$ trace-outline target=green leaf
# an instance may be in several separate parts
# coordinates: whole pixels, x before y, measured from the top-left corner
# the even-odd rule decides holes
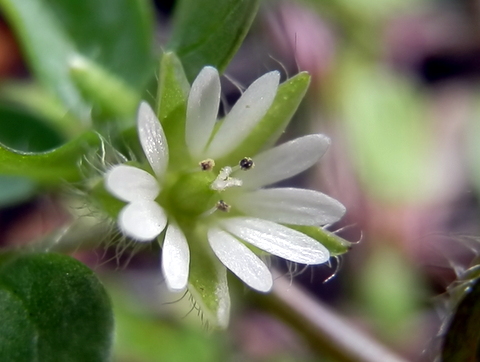
[[[205,322],[211,326],[224,329],[228,326],[230,311],[230,300],[226,272],[226,268],[211,254],[207,241],[197,235],[193,235],[190,228],[182,228],[186,235],[189,244],[191,257],[188,289],[201,312]]]
[[[344,239],[339,237],[333,233],[325,230],[320,227],[313,226],[291,225],[285,225],[285,226],[303,233],[318,241],[327,248],[332,256],[337,256],[343,254],[347,252],[352,248],[352,244]]]
[[[174,53],[169,52],[164,54],[160,63],[160,73],[159,85],[157,95],[157,102],[156,113],[161,123],[167,139],[170,153],[169,167],[181,166],[190,157],[187,148],[185,138],[185,128],[186,108],[190,86],[186,77],[182,66],[179,60]]]
[[[359,294],[361,305],[365,308],[364,313],[373,321],[384,338],[393,342],[412,332],[412,322],[418,315],[422,307],[421,304],[425,299],[422,293],[426,290],[419,272],[415,268],[401,253],[383,240],[377,240],[377,245],[372,250],[365,265],[356,272],[357,276],[355,288]]]
[[[235,164],[244,157],[252,157],[265,148],[269,148],[276,142],[283,132],[299,106],[307,90],[310,83],[310,76],[307,72],[302,72],[286,81],[279,86],[277,94],[269,110],[259,123],[255,127],[244,141],[235,149],[227,155],[215,162],[220,166]]]
[[[63,140],[60,134],[54,129],[49,126],[43,119],[21,109],[0,104],[0,143],[17,150],[23,151],[38,152],[48,150],[59,146]],[[27,178],[15,176],[0,176],[0,207],[10,206],[27,200],[33,196],[37,188],[36,184]]]
[[[51,94],[45,91],[38,82],[28,81],[7,81],[0,84],[0,95],[1,99],[10,104],[14,105],[40,117],[64,137],[69,138],[76,136],[84,130],[85,126],[77,119],[70,114],[65,106],[55,97]]]
[[[0,144],[0,174],[27,177],[44,184],[57,184],[66,181],[72,182],[80,180],[82,176],[80,164],[84,155],[88,155],[91,151],[91,147],[98,147],[101,142],[100,137],[94,132],[88,132],[52,151],[40,153],[28,153],[16,151]]]
[[[87,98],[91,100],[110,116],[124,117],[129,120],[130,126],[133,122],[133,116],[140,102],[140,96],[122,80],[99,65],[90,61],[86,58],[79,56],[71,59],[70,64],[70,73],[74,82]]]
[[[0,104],[0,143],[17,150],[28,152],[39,152],[48,150],[60,146],[63,142],[62,136],[54,129],[47,124],[42,118],[18,108],[11,107],[4,104]]]
[[[69,1],[57,0],[0,0],[0,6],[18,35],[26,52],[30,66],[42,83],[82,120],[88,118],[89,108],[70,77],[68,64],[70,59],[80,54],[91,59],[113,73],[118,75],[128,84],[138,90],[142,89],[152,72],[152,20],[144,1],[121,0],[73,0]]]
[[[114,307],[115,321],[115,340],[114,345],[115,361],[130,361],[147,362],[170,361],[191,361],[200,362],[223,361],[229,360],[225,352],[225,348],[228,344],[223,333],[205,333],[205,330],[175,317],[185,315],[182,309],[183,305],[187,311],[191,307],[191,303],[186,298],[167,310],[162,310],[163,315],[168,315],[169,319],[158,317],[158,309],[152,311],[147,307],[141,297],[114,286],[108,286]]]
[[[375,196],[391,202],[416,202],[434,197],[438,191],[432,179],[432,171],[438,171],[432,165],[432,136],[426,117],[426,108],[425,99],[409,80],[384,72],[379,68],[364,64],[352,56],[345,60],[338,82],[340,86],[337,95],[340,101],[353,160],[365,188]]]
[[[207,65],[215,66],[220,72],[224,71],[229,62],[243,41],[251,25],[259,6],[259,0],[224,0],[220,1],[214,0],[183,0],[178,3],[175,15],[174,29],[168,49],[175,51],[181,60],[188,78],[191,83],[201,69]]]
[[[113,318],[109,299],[103,287],[92,271],[75,259],[64,255],[41,253],[40,254],[2,255],[0,263],[0,313],[2,321],[0,325],[0,353],[3,362],[29,362],[33,361],[52,362],[86,362],[102,362],[108,360],[112,341]]]

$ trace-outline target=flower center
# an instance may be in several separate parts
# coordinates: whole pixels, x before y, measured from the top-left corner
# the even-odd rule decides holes
[[[219,193],[224,191],[230,188],[242,186],[242,180],[231,176],[241,170],[246,171],[253,168],[254,164],[251,158],[245,157],[234,167],[227,166],[222,168],[216,177],[212,171],[215,165],[214,160],[208,159],[201,161],[199,165],[201,171],[186,173],[180,176],[172,182],[170,192],[164,190],[166,195],[170,195],[169,202],[173,210],[177,210],[183,213],[191,215],[209,215],[216,211],[221,211],[226,212],[230,211],[230,205],[224,201],[219,197]]]

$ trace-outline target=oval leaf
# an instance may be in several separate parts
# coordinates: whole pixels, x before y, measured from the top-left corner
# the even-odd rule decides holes
[[[57,254],[40,253],[2,256],[0,263],[0,313],[1,317],[0,330],[0,353],[4,362],[28,362],[33,361],[52,362],[57,361],[82,362],[86,361],[97,362],[108,361],[112,339],[113,319],[109,299],[103,287],[92,271],[78,261],[70,257]]]
[[[213,66],[220,71],[224,70],[244,39],[258,10],[259,0],[205,0],[201,1],[193,0],[184,0],[179,2],[175,15],[175,24],[169,48],[177,53],[181,60],[188,78],[191,83],[202,68],[207,65]]]

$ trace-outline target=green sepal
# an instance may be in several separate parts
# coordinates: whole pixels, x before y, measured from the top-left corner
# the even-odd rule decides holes
[[[88,132],[75,139],[51,151],[39,153],[28,153],[16,151],[0,144],[0,173],[5,175],[22,176],[30,178],[44,184],[56,184],[67,181],[74,182],[82,179],[82,173],[80,164],[84,155],[87,155],[92,148],[97,147],[101,144],[101,140],[98,134],[94,132]]]
[[[127,203],[116,198],[111,193],[106,190],[104,183],[104,179],[102,177],[91,190],[90,196],[94,205],[104,212],[109,216],[115,220],[117,219],[119,214],[121,210]]]
[[[205,322],[210,326],[223,329],[227,327],[229,322],[230,306],[230,299],[227,281],[226,269],[215,257],[211,251],[205,236],[200,236],[200,233],[192,233],[190,228],[182,228],[185,233],[189,242],[190,252],[191,257],[190,266],[188,289],[195,302],[200,309]]]
[[[263,149],[271,147],[278,139],[284,131],[300,104],[307,90],[310,83],[310,75],[305,72],[301,72],[280,85],[271,107],[269,109],[266,114],[250,133],[246,139],[234,150],[220,159],[216,161],[217,165],[223,166],[235,164],[244,157],[253,157]]]
[[[70,59],[69,65],[70,75],[74,82],[82,92],[83,96],[88,99],[101,108],[102,112],[109,116],[125,117],[132,125],[133,121],[133,116],[140,102],[140,95],[123,80],[100,65],[81,56],[76,56]]]
[[[157,97],[156,113],[161,123],[167,139],[169,148],[169,164],[171,169],[177,169],[189,161],[189,156],[185,138],[185,124],[187,103],[190,86],[184,72],[182,65],[176,55],[171,52],[163,54],[160,64],[160,76]]]
[[[314,226],[292,225],[284,225],[290,228],[298,231],[318,241],[329,250],[331,256],[337,256],[345,253],[349,251],[353,244],[331,232],[325,230],[320,227]]]
[[[174,20],[174,29],[168,48],[176,52],[181,60],[188,78],[191,83],[203,67],[207,65],[215,66],[221,73],[225,69],[229,62],[240,46],[248,31],[258,10],[260,0],[205,0],[201,1],[195,0],[183,0],[178,3]]]
[[[109,360],[112,341],[113,319],[110,301],[102,285],[93,272],[80,262],[68,256],[50,253],[23,254],[9,253],[0,255],[0,313],[2,317],[0,325],[0,350],[2,362],[28,362],[32,361],[53,362],[67,361],[74,362],[103,362]]]

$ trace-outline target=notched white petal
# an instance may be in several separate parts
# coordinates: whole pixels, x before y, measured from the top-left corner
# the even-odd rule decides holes
[[[167,218],[163,209],[154,201],[140,201],[128,204],[122,209],[119,215],[118,224],[121,230],[128,236],[139,241],[149,241],[154,239],[162,232],[165,227],[167,222]]]
[[[166,231],[164,243],[162,249],[162,268],[167,286],[171,291],[176,291],[176,292],[184,290],[187,285],[188,279],[190,259],[190,253],[187,241],[181,229],[176,224],[169,223]]]
[[[212,67],[208,66],[203,68],[193,83],[189,95],[187,106],[185,135],[187,146],[191,155],[196,156],[202,154],[210,137],[214,127],[218,113],[220,98],[220,81],[218,71]]]
[[[162,178],[168,165],[168,156],[169,158],[167,141],[162,127],[154,112],[148,103],[142,102],[139,108],[137,118],[137,124],[140,142],[147,159],[157,177]]]
[[[304,234],[273,222],[254,218],[242,217],[222,219],[219,224],[226,230],[243,240],[261,249],[285,259],[304,264],[320,264],[328,261],[330,255],[328,250],[321,244],[315,240]]]
[[[249,134],[255,126],[264,116],[272,104],[276,94],[279,83],[280,75],[278,71],[274,71],[266,74],[255,81],[244,93],[225,118],[207,149],[206,154],[210,157],[215,158],[226,154],[239,145]]]
[[[339,220],[344,214],[346,210],[344,206],[336,200],[322,193],[311,190],[292,188],[276,188],[272,189],[263,189],[239,194],[231,200],[232,206],[246,214],[255,217],[285,224],[318,226],[333,223]]]
[[[139,168],[126,165],[118,165],[110,169],[105,176],[105,187],[114,196],[124,201],[130,202],[144,200],[153,200],[158,196],[160,189],[157,180],[149,173]]]
[[[215,228],[208,230],[208,240],[214,252],[223,264],[235,274],[243,281],[252,288],[262,292],[268,292],[272,288],[273,282],[272,275],[264,263],[249,249],[230,234],[222,230]]]
[[[243,172],[237,176],[244,181],[243,186],[250,189],[255,189],[292,177],[314,165],[323,155],[326,151],[330,143],[329,138],[322,134],[315,134],[302,137],[283,144],[261,153],[259,155],[252,157],[255,163],[255,167],[247,172]]]

